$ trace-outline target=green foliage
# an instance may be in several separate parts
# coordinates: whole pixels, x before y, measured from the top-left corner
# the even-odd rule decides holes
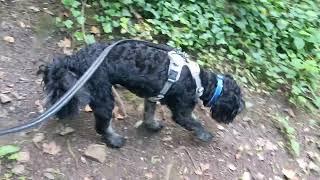
[[[4,145],[6,146],[1,146],[0,149],[0,158],[8,155],[13,154],[19,151],[20,149],[19,147],[11,145]]]
[[[87,18],[93,18],[100,24],[103,31],[110,39],[115,35],[126,36],[164,42],[190,52],[197,52],[198,62],[202,65],[216,69],[218,64],[224,68],[229,64],[232,71],[237,74],[241,81],[258,87],[263,82],[271,89],[280,89],[288,93],[290,102],[312,109],[320,107],[319,87],[320,75],[320,1],[304,0],[284,0],[280,1],[270,0],[240,0],[236,1],[226,0],[186,0],[182,1],[178,0],[151,1],[139,0],[126,0],[122,1],[108,0],[88,1],[89,7],[94,13],[87,16]],[[85,38],[79,31],[79,27],[73,24],[81,25],[86,22],[86,18],[81,14],[81,0],[62,0],[63,4],[70,10],[72,18],[61,20],[66,28],[72,29],[77,39],[90,43],[94,42],[93,37]]]
[[[294,128],[290,126],[289,121],[289,117],[284,117],[277,115],[274,119],[281,131],[287,141],[288,148],[289,148],[294,156],[299,156],[300,154],[300,145],[296,138],[296,132]]]

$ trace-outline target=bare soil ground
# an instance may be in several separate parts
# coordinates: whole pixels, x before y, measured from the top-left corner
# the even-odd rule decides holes
[[[116,129],[123,135],[127,137],[127,143],[122,149],[116,149],[106,148],[105,161],[101,163],[86,157],[84,153],[90,144],[102,144],[93,127],[94,122],[92,114],[83,111],[77,119],[69,120],[62,123],[55,120],[43,124],[35,130],[0,137],[0,145],[14,144],[22,148],[31,157],[23,161],[8,160],[4,158],[0,159],[0,178],[5,179],[109,179],[219,179],[270,179],[307,179],[313,180],[320,179],[320,140],[319,117],[289,107],[281,95],[266,95],[256,94],[244,88],[248,109],[236,119],[234,123],[227,126],[217,123],[210,119],[205,110],[198,108],[196,112],[208,129],[215,134],[214,142],[206,144],[196,141],[191,134],[171,121],[169,111],[159,112],[159,117],[163,116],[166,126],[162,131],[156,134],[150,134],[140,128],[133,127],[142,117],[143,101],[124,90],[119,91],[125,102],[129,117],[123,120],[114,120]],[[12,100],[7,103],[0,103],[0,128],[10,127],[25,122],[38,115],[41,110],[39,103],[43,98],[41,82],[41,77],[36,75],[39,65],[51,59],[53,55],[61,51],[57,44],[67,34],[58,34],[54,25],[54,18],[46,12],[45,7],[56,14],[58,3],[54,3],[37,0],[18,0],[14,1],[0,0],[0,94],[7,96]],[[289,124],[297,130],[296,137],[300,145],[300,156],[295,158],[291,155],[287,147],[288,141],[283,135],[273,120],[277,114],[281,116],[290,116]],[[72,127],[75,131],[63,136],[59,135],[62,126]],[[38,144],[31,141],[37,133],[45,136]],[[43,147],[51,142],[55,142],[57,146],[52,146],[48,151]],[[15,41],[11,43],[2,39],[6,36],[12,36]]]

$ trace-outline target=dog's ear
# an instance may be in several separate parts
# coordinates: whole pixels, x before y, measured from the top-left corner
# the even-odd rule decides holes
[[[238,114],[244,109],[245,105],[245,104],[242,98],[242,94],[240,88],[234,79],[229,75],[225,75],[224,81],[224,85],[222,94],[219,98],[217,102],[211,107],[211,116],[219,122],[228,123],[232,122],[236,116]]]

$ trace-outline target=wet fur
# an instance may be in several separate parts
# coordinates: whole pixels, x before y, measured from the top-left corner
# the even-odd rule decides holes
[[[58,112],[57,117],[64,118],[70,115],[77,114],[81,105],[85,104],[89,104],[93,111],[96,121],[96,132],[102,135],[104,141],[111,147],[120,147],[124,145],[125,140],[113,130],[111,125],[112,111],[114,104],[114,99],[111,89],[112,85],[119,84],[123,86],[138,96],[146,99],[149,97],[155,96],[159,93],[167,79],[167,74],[169,63],[167,52],[174,48],[164,45],[152,45],[141,42],[125,42],[115,47],[106,58],[105,62],[101,65],[85,85],[69,103]],[[73,86],[76,82],[97,58],[100,54],[109,44],[105,43],[96,43],[80,50],[72,56],[62,56],[54,59],[53,62],[45,66],[41,67],[41,71],[44,75],[43,79],[49,104],[53,104],[69,89]],[[167,105],[172,112],[174,121],[186,129],[194,132],[196,137],[201,140],[207,142],[212,139],[212,134],[204,129],[200,122],[192,117],[192,112],[197,102],[195,96],[195,91],[196,85],[188,68],[184,67],[178,82],[174,83],[161,103]],[[230,75],[226,75],[224,81],[224,88],[221,96],[215,104],[210,108],[212,117],[219,122],[230,123],[243,108],[244,104],[239,86]],[[206,106],[210,99],[216,84],[216,74],[207,70],[201,69],[200,77],[204,88],[204,93],[200,98]],[[159,122],[154,119],[155,104],[146,100],[145,101],[144,124],[146,128],[155,131],[159,130],[164,126]]]

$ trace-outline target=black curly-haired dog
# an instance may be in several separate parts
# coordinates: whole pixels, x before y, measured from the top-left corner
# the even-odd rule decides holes
[[[112,94],[112,85],[119,84],[123,86],[138,96],[145,98],[144,121],[144,126],[149,129],[155,131],[160,130],[163,126],[159,121],[155,120],[154,116],[156,104],[147,100],[150,97],[157,96],[167,80],[168,76],[169,59],[167,53],[174,48],[164,45],[158,45],[151,43],[133,41],[120,44],[113,48],[103,64],[97,70],[85,85],[70,102],[59,111],[57,115],[60,118],[64,118],[79,111],[79,106],[83,103],[88,103],[92,109],[96,120],[95,128],[97,133],[101,134],[106,144],[112,147],[120,147],[124,145],[125,139],[114,131],[111,124],[112,116],[112,111],[114,107],[114,98]],[[60,57],[56,58],[43,70],[45,87],[49,102],[51,104],[55,103],[69,88],[73,86],[78,79],[89,67],[92,63],[109,44],[105,43],[97,43],[82,49],[73,55]],[[186,129],[194,132],[196,137],[206,143],[212,139],[212,134],[204,129],[200,122],[192,117],[192,112],[197,102],[195,93],[196,85],[188,68],[183,67],[179,80],[173,84],[165,96],[160,102],[168,106],[172,112],[174,121]],[[225,75],[223,82],[223,88],[222,93],[217,102],[210,107],[212,117],[219,122],[228,123],[232,122],[236,115],[241,112],[244,106],[240,89],[234,79],[229,75]],[[204,92],[200,98],[206,106],[211,98],[217,83],[216,74],[201,68],[200,77]]]

